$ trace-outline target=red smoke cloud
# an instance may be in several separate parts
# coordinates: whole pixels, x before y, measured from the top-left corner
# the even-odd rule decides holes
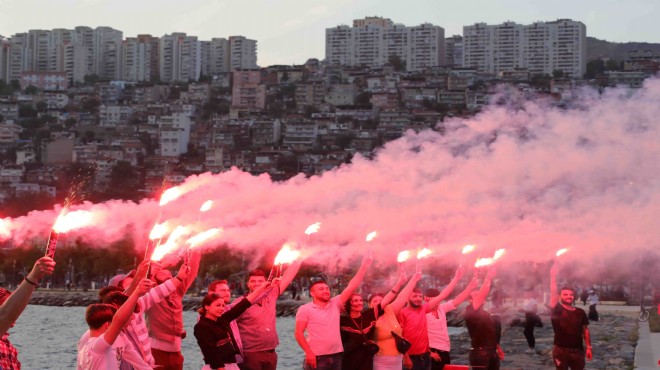
[[[576,107],[567,109],[552,108],[542,101],[528,101],[519,106],[492,106],[472,119],[455,119],[444,122],[442,131],[408,132],[404,137],[386,144],[371,161],[357,156],[352,163],[308,180],[301,175],[285,182],[273,183],[267,175],[255,176],[233,169],[224,173],[192,176],[178,187],[184,194],[159,208],[158,200],[146,199],[139,203],[115,201],[98,204],[85,203],[71,208],[93,211],[97,226],[70,232],[74,236],[107,244],[132,229],[138,245],[144,245],[161,211],[160,222],[193,227],[195,234],[214,227],[224,229],[217,239],[233,248],[254,251],[255,260],[264,249],[279,248],[285,241],[294,241],[318,262],[336,261],[338,255],[364,254],[366,233],[377,229],[378,237],[368,245],[378,259],[394,262],[400,250],[425,246],[433,250],[432,258],[450,258],[458,263],[462,247],[469,243],[479,246],[470,258],[489,256],[498,248],[508,249],[502,262],[522,260],[551,260],[558,249],[572,247],[562,259],[567,260],[653,248],[660,244],[656,218],[660,212],[660,79],[651,79],[638,91],[610,89],[603,96],[584,89]],[[0,236],[7,235],[19,243],[31,238],[46,238],[60,210],[33,212],[22,218],[0,220]],[[318,232],[307,239],[303,231],[317,220],[323,224]],[[200,215],[200,206],[207,200],[213,200],[213,207]]]

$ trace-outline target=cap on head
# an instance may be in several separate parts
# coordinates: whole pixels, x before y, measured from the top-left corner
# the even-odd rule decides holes
[[[129,272],[130,273],[117,275],[110,279],[108,286],[112,286],[119,287],[120,283],[126,278],[129,277],[133,278],[135,276],[136,272],[137,271],[133,270]]]

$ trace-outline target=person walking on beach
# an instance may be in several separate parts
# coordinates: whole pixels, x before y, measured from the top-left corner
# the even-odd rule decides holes
[[[341,309],[361,283],[368,268],[374,259],[369,254],[363,258],[359,270],[341,294],[332,298],[330,289],[325,281],[316,281],[310,287],[311,302],[299,307],[296,316],[295,336],[296,340],[305,353],[304,369],[331,370],[341,370],[343,349],[340,332],[340,313]],[[308,336],[304,337],[306,331]]]
[[[550,271],[550,284],[551,296],[550,301],[552,326],[554,331],[554,337],[553,360],[557,370],[581,370],[585,368],[585,360],[591,360],[593,356],[588,326],[589,322],[585,311],[574,306],[575,294],[571,288],[565,287],[558,292],[556,279],[558,271],[558,266],[554,263]]]
[[[587,298],[587,305],[589,305],[589,310],[588,317],[590,321],[598,321],[599,319],[599,315],[596,309],[596,305],[600,304],[598,294],[593,290],[589,290],[589,294]]]
[[[535,353],[535,342],[536,344],[534,333],[535,327],[543,327],[542,321],[537,313],[538,307],[537,299],[535,299],[533,290],[529,290],[524,293],[525,297],[522,308],[525,316],[524,326],[524,330],[523,332],[529,348],[526,352],[529,353]]]

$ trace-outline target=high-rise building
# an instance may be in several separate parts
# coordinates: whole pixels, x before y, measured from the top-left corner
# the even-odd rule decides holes
[[[400,24],[395,24],[389,19],[377,17],[368,17],[353,21],[353,27],[341,26],[326,29],[326,61],[330,64],[356,66],[363,65],[373,67],[379,67],[389,62],[390,58],[394,56],[398,57],[405,63],[408,70],[417,71],[444,64],[445,50],[444,28],[426,23],[418,26],[410,27]]]
[[[547,74],[552,75],[555,70],[561,70],[567,77],[581,78],[586,70],[586,28],[584,23],[563,19],[552,22],[537,22],[531,25],[520,25],[513,22],[507,22],[497,25],[489,25],[482,23],[464,27],[463,36],[464,57],[463,66],[474,68],[480,71],[495,73],[523,68],[528,69],[531,74]]]
[[[245,38],[244,36],[230,36],[228,40],[229,48],[229,63],[230,71],[241,69],[251,69],[258,68],[257,61],[257,49],[256,45],[257,41]]]
[[[148,55],[148,61],[147,59],[149,74],[149,81],[155,81],[159,79],[160,68],[159,67],[160,63],[159,52],[159,38],[152,36],[148,34],[139,34],[137,37],[138,42],[142,43],[147,45]]]
[[[28,62],[28,69],[31,71],[44,72],[49,71],[50,64],[49,61],[50,57],[54,55],[54,46],[51,39],[51,31],[45,30],[28,30],[28,53],[29,57]]]
[[[123,43],[122,65],[123,77],[122,79],[126,81],[149,81],[151,76],[150,67],[150,44],[136,37],[134,38],[126,38]]]
[[[6,74],[6,81],[20,80],[21,72],[29,70],[29,62],[28,33],[20,33],[12,36],[9,40],[9,47],[7,51]]]
[[[108,80],[112,80],[121,79],[122,74],[121,67],[121,62],[123,34],[122,32],[109,27],[98,27],[94,29],[93,38],[93,44],[92,48],[93,64],[92,72],[98,75],[101,79]]]
[[[170,35],[166,35],[160,38],[159,52],[160,62],[160,80],[165,82],[197,80],[201,73],[201,46],[196,36],[188,36],[184,33],[173,33]]]
[[[451,37],[445,38],[445,64],[448,66],[457,67],[461,67],[463,64],[463,37],[459,35],[455,35]]]

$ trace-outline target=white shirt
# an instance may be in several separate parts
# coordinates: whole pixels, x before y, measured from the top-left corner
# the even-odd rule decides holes
[[[119,365],[122,359],[132,365],[135,370],[148,370],[152,368],[145,364],[141,356],[136,350],[124,334],[120,333],[116,339],[114,344],[110,345],[105,341],[104,334],[97,337],[90,337],[89,329],[83,334],[78,343],[77,370],[112,370],[119,369]]]
[[[451,311],[456,308],[452,301],[441,303],[436,310],[438,317],[436,318],[432,311],[426,314],[429,342],[429,347],[439,350],[450,352],[450,341],[447,324],[446,313]]]

